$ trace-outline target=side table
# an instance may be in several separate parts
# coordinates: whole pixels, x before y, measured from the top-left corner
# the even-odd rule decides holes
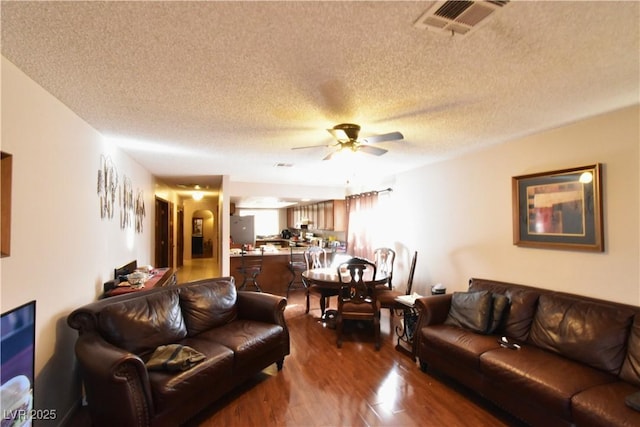
[[[129,293],[142,291],[157,287],[168,286],[176,284],[175,270],[171,268],[156,268],[153,272],[152,276],[146,281],[143,287],[133,288],[125,282],[111,289],[105,291],[101,298],[110,297]]]
[[[422,296],[417,294],[399,296],[395,298],[397,304],[394,308],[401,317],[401,321],[400,325],[396,326],[395,330],[397,338],[396,350],[414,359],[415,359],[415,355],[413,341],[416,326],[419,314],[418,310],[415,306],[415,300]]]

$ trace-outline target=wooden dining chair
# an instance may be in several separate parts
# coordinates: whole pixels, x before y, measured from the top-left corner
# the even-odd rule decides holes
[[[371,321],[373,324],[375,336],[375,346],[376,350],[380,350],[380,306],[376,297],[375,283],[365,281],[366,270],[372,270],[371,278],[375,277],[376,271],[376,267],[374,263],[365,259],[355,257],[337,267],[340,280],[340,289],[338,295],[338,304],[336,324],[337,340],[337,347],[341,349],[344,320]]]
[[[310,293],[316,294],[319,298],[320,302],[321,316],[324,317],[329,298],[338,294],[338,289],[328,289],[313,284],[305,283],[306,291],[306,313],[308,313],[310,309]],[[321,268],[327,268],[327,259],[326,250],[318,246],[310,246],[304,253],[307,270]]]
[[[377,288],[377,298],[382,308],[386,308],[390,310],[390,315],[393,316],[394,309],[402,309],[403,305],[395,300],[396,297],[404,295],[411,295],[413,282],[417,259],[417,251],[415,251],[412,258],[409,273],[409,275],[405,292],[399,291],[392,289],[383,289]]]
[[[384,274],[387,278],[386,286],[388,289],[392,289],[392,284],[394,263],[396,255],[395,251],[390,248],[382,247],[374,250],[374,258],[373,262],[375,263],[377,270],[377,274]],[[386,285],[378,285],[378,287],[383,287]]]

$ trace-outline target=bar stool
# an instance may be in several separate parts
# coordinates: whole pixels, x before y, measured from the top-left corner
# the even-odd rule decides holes
[[[288,285],[287,292],[287,298],[288,298],[290,289],[297,283],[301,284],[306,291],[307,285],[302,278],[301,273],[305,271],[307,267],[304,256],[304,252],[294,252],[292,247],[290,247],[290,260],[288,266],[289,269],[292,274],[292,277]]]
[[[263,292],[257,282],[257,276],[261,273],[264,253],[264,248],[260,248],[260,255],[248,255],[244,249],[241,251],[241,266],[237,268],[237,272],[243,276],[243,280],[239,290],[245,290],[247,282],[251,282],[258,292]]]

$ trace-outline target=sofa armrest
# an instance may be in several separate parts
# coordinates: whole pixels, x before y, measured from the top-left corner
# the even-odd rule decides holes
[[[238,306],[238,318],[253,320],[268,323],[277,324],[286,327],[284,319],[284,310],[287,304],[286,298],[280,296],[264,293],[259,293],[248,291],[239,291],[237,300]]]
[[[413,350],[415,355],[420,344],[419,342],[421,335],[419,332],[422,328],[426,326],[444,323],[448,315],[452,297],[452,294],[443,294],[419,298],[415,300],[415,306],[418,310],[419,314],[418,320],[415,331],[413,343]]]
[[[136,355],[114,346],[107,342],[96,333],[85,333],[80,335],[76,343],[75,350],[82,372],[89,407],[94,424],[109,426],[119,425],[136,426],[148,426],[154,411],[147,370],[143,361]]]
[[[440,324],[444,322],[448,315],[452,298],[452,294],[445,294],[441,295],[435,295],[416,299],[415,304],[419,311],[420,315],[420,327],[434,324]]]

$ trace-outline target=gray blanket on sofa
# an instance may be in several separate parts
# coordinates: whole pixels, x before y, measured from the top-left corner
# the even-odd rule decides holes
[[[205,355],[190,347],[177,344],[158,346],[146,363],[147,369],[152,370],[181,371],[188,370],[205,359]]]

